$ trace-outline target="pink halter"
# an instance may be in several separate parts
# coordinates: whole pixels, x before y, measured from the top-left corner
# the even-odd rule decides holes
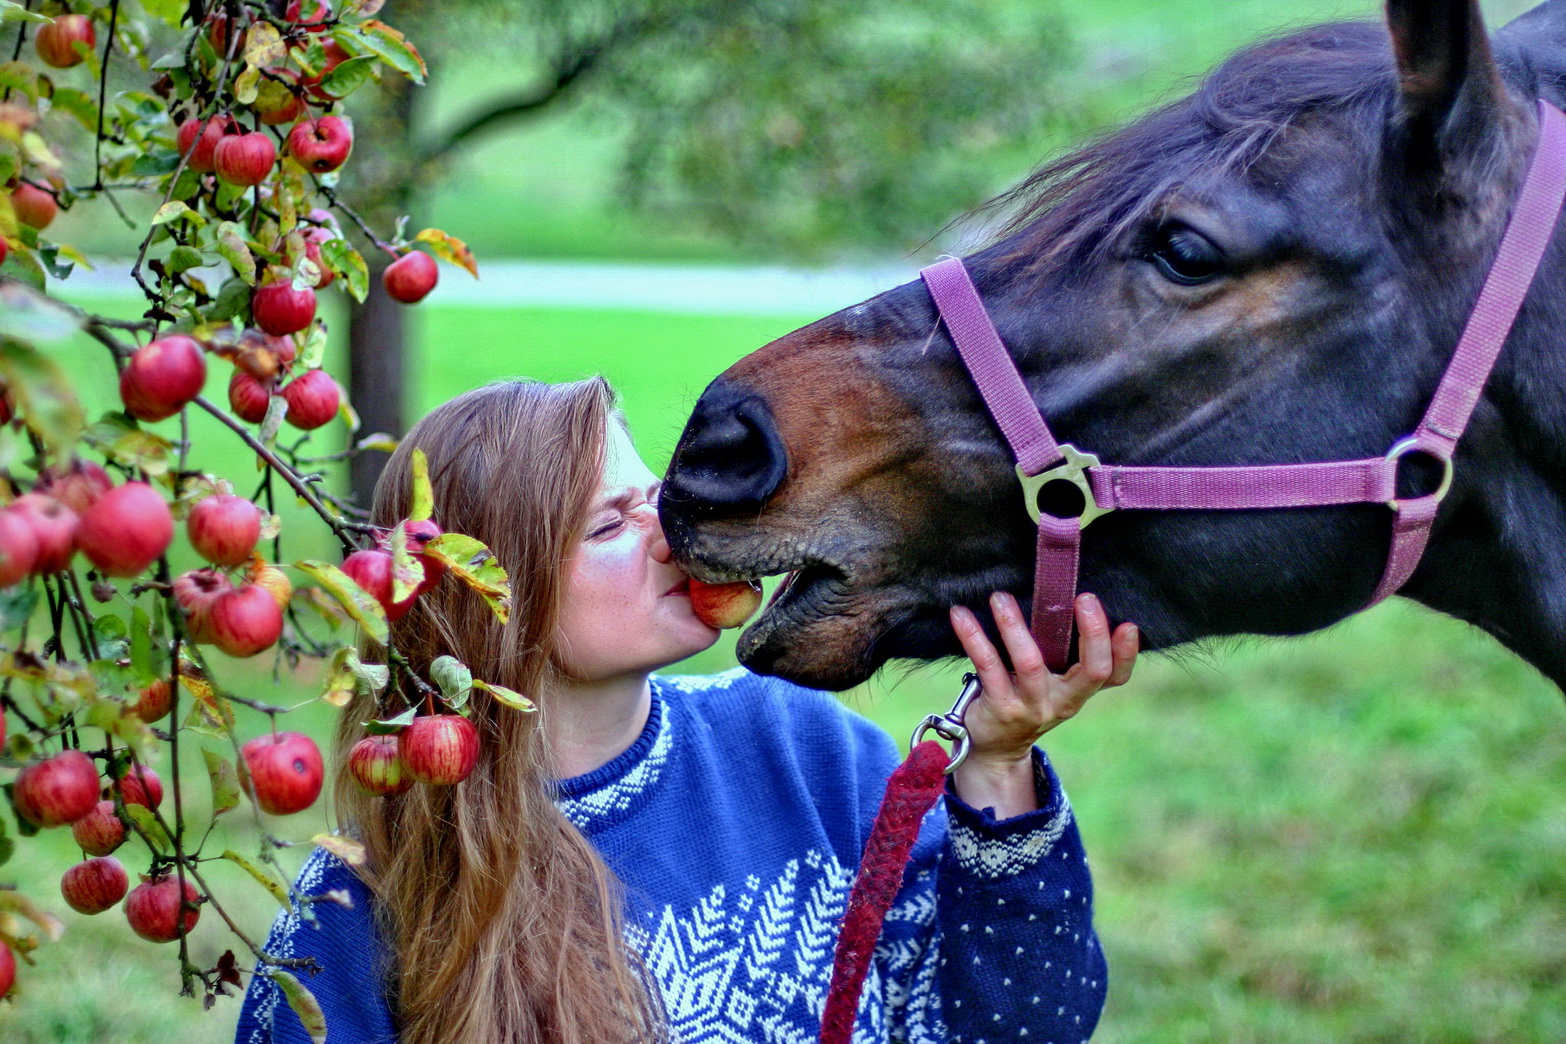
[[[1540,99],[1540,135],[1534,157],[1496,257],[1448,367],[1418,428],[1379,457],[1326,463],[1260,466],[1186,467],[1108,465],[1070,445],[1057,443],[1022,381],[959,257],[945,259],[920,272],[979,392],[1013,452],[1028,511],[1038,525],[1032,631],[1053,672],[1063,671],[1069,659],[1082,527],[1112,510],[1232,510],[1385,502],[1394,512],[1391,547],[1385,572],[1367,608],[1399,590],[1420,562],[1438,506],[1452,483],[1454,453],[1548,245],[1566,195],[1566,116]],[[1428,454],[1444,465],[1442,480],[1434,493],[1406,499],[1397,497],[1396,477],[1399,460],[1413,452]],[[1066,518],[1040,513],[1039,489],[1053,481],[1068,481],[1080,488],[1086,506],[1080,517]]]

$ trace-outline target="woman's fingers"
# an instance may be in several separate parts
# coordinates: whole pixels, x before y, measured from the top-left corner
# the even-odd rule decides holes
[[[1111,647],[1114,664],[1111,674],[1103,687],[1111,687],[1123,685],[1130,679],[1139,650],[1140,640],[1139,630],[1135,624],[1127,622],[1116,628],[1111,638]]]
[[[972,611],[963,606],[953,606],[950,611],[950,618],[953,628],[966,654],[973,664],[982,684],[986,697],[993,695],[998,699],[1011,691],[1010,676],[997,650],[989,640]]]
[[[1015,596],[1005,592],[997,592],[991,595],[990,606],[1018,683],[1032,695],[1037,695],[1048,682],[1048,673],[1044,657],[1032,635]]]

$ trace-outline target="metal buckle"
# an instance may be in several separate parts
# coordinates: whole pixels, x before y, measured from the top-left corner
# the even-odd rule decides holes
[[[966,711],[982,692],[982,685],[976,674],[969,672],[963,676],[963,687],[951,710],[945,715],[930,714],[926,716],[913,732],[910,746],[915,746],[922,741],[927,732],[933,731],[943,739],[954,744],[950,761],[944,773],[951,775],[965,760],[970,748],[970,738],[964,722]]]
[[[1452,458],[1441,455],[1422,443],[1418,435],[1414,435],[1404,439],[1395,444],[1385,455],[1385,459],[1393,468],[1393,481],[1395,486],[1397,465],[1401,458],[1412,452],[1421,452],[1441,462],[1444,470],[1440,483],[1434,493],[1425,495],[1434,498],[1436,503],[1440,502],[1449,491],[1453,481],[1455,468]],[[1395,497],[1385,502],[1388,507],[1395,511],[1399,509],[1400,500]],[[1426,499],[1421,497],[1409,499]]]
[[[1040,523],[1042,512],[1038,503],[1038,495],[1044,485],[1054,481],[1069,481],[1080,489],[1084,499],[1084,509],[1078,517],[1080,527],[1084,528],[1095,519],[1114,510],[1113,506],[1105,508],[1097,505],[1087,473],[1089,469],[1101,466],[1101,461],[1093,454],[1083,452],[1068,444],[1061,444],[1058,448],[1066,462],[1035,475],[1027,475],[1019,463],[1015,470],[1023,489],[1026,510],[1035,523]]]

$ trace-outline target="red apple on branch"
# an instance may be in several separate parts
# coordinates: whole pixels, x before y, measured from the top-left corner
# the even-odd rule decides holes
[[[298,376],[284,386],[282,394],[289,407],[284,419],[287,423],[303,430],[312,430],[326,424],[337,415],[341,401],[341,391],[335,380],[323,370],[310,370]]]
[[[219,57],[226,57],[232,54],[237,60],[243,53],[248,32],[246,28],[239,28],[236,35],[234,22],[224,11],[216,11],[207,17],[208,40]]]
[[[49,468],[40,473],[34,492],[47,493],[81,516],[104,494],[113,488],[113,481],[103,467],[93,462],[77,458],[62,472],[54,468]]]
[[[129,805],[135,804],[154,809],[160,806],[164,796],[164,790],[160,779],[150,767],[136,764],[125,765],[114,786],[119,791],[124,804]]]
[[[417,716],[399,735],[399,752],[409,773],[415,781],[438,785],[453,785],[467,778],[476,764],[479,751],[479,738],[476,728],[466,718],[453,714]]]
[[[756,611],[762,602],[762,589],[759,583],[752,581],[717,584],[708,584],[692,578],[689,583],[692,607],[697,617],[709,627],[724,629],[741,627]]]
[[[307,287],[295,289],[290,281],[284,279],[265,284],[252,294],[252,316],[257,326],[267,333],[279,336],[295,333],[308,327],[314,318],[316,310],[316,297],[313,289]]]
[[[91,759],[78,750],[67,750],[52,757],[26,765],[16,776],[13,795],[17,812],[34,825],[42,827],[58,826],[80,818],[93,810],[99,799],[99,775]]]
[[[394,583],[393,579],[394,561],[390,553],[378,550],[362,550],[353,553],[344,560],[341,569],[382,606],[389,620],[395,622],[403,617],[417,600],[418,590],[401,602],[393,602]]]
[[[106,576],[130,578],[140,575],[167,549],[173,537],[173,521],[168,506],[158,492],[144,483],[132,481],[104,493],[83,515],[77,533],[78,545],[94,567]]]
[[[414,781],[400,757],[398,736],[393,735],[369,735],[360,740],[351,748],[348,758],[348,770],[357,785],[366,793],[379,796],[393,795],[405,792],[413,786]]]
[[[325,0],[316,0],[311,4],[308,13],[304,12],[303,0],[290,0],[285,9],[284,19],[291,23],[298,24],[308,32],[317,33],[324,31],[327,27],[327,21],[331,18],[332,8]]]
[[[75,47],[78,42],[89,52],[95,45],[96,41],[94,28],[88,16],[76,14],[65,14],[55,17],[51,22],[40,27],[35,37],[35,48],[41,60],[51,67],[63,69],[80,64],[84,59],[84,54]]]
[[[109,856],[88,859],[69,868],[61,879],[61,892],[68,905],[77,912],[90,915],[100,913],[112,907],[125,897],[129,884],[128,875],[119,860]]]
[[[391,264],[383,271],[383,285],[389,296],[400,302],[410,304],[419,302],[433,290],[438,280],[438,267],[433,257],[420,251],[411,250],[406,254]]]
[[[277,566],[263,561],[257,556],[253,556],[247,578],[250,583],[265,589],[272,595],[280,609],[286,610],[292,595],[293,587],[286,574]]]
[[[299,121],[289,132],[287,139],[288,152],[306,169],[317,174],[328,173],[341,167],[349,157],[353,146],[353,132],[344,120],[334,115]]]
[[[270,398],[270,394],[265,386],[251,375],[241,370],[236,370],[230,380],[228,395],[231,408],[237,417],[250,423],[259,423],[265,418]]]
[[[10,201],[16,217],[19,222],[40,231],[48,227],[58,213],[58,203],[54,195],[23,180],[11,191]]]
[[[181,335],[170,335],[150,342],[133,353],[120,375],[120,395],[129,413],[140,420],[154,422],[173,416],[200,393],[205,383],[206,371],[205,354],[201,345],[192,338]]]
[[[214,155],[217,144],[237,128],[232,118],[226,113],[203,120],[192,118],[188,119],[178,127],[176,143],[181,155],[189,154],[187,168],[198,173],[212,173],[214,169]]]
[[[75,552],[75,537],[79,522],[78,514],[55,498],[44,493],[32,492],[19,497],[7,510],[27,523],[31,529],[37,544],[37,554],[33,572],[40,574],[55,573],[67,567]],[[0,548],[5,543],[0,537]]]
[[[124,842],[127,832],[126,825],[118,818],[113,800],[99,800],[91,811],[72,822],[71,827],[73,838],[82,850],[92,856],[105,856],[111,854]]]
[[[422,594],[436,586],[446,571],[446,565],[437,559],[422,553],[432,541],[443,534],[443,530],[432,521],[426,520],[404,522],[404,529],[409,550],[424,568],[425,578],[416,592]]]
[[[288,815],[304,810],[314,803],[320,792],[324,776],[322,757],[314,741],[298,732],[284,732],[257,737],[240,747],[245,770],[241,777],[243,787],[264,811],[273,815]]]
[[[6,998],[14,982],[16,967],[15,958],[7,943],[0,939],[0,999]]]
[[[213,155],[214,170],[219,178],[228,183],[241,186],[255,186],[266,180],[276,162],[276,148],[269,136],[263,132],[258,131],[227,136],[217,143]]]
[[[208,619],[212,643],[220,650],[232,656],[247,657],[255,655],[274,645],[282,634],[283,614],[271,592],[258,585],[246,584],[217,596],[209,610]]]
[[[20,513],[13,510],[0,511],[0,588],[9,587],[19,582],[35,571],[39,555],[39,544],[37,535],[27,519]]]
[[[188,878],[182,891],[176,875],[166,874],[155,879],[145,879],[126,898],[124,907],[128,922],[135,933],[144,939],[158,943],[171,942],[180,937],[182,921],[184,934],[188,934],[198,923],[200,911],[195,905],[200,899],[200,893]]]
[[[306,104],[299,92],[303,89],[304,79],[298,71],[284,67],[267,67],[264,73],[257,98],[253,106],[262,123],[268,125],[278,125],[295,121],[306,112]]]
[[[260,537],[262,518],[260,510],[250,500],[231,494],[216,494],[203,499],[191,508],[187,518],[187,533],[193,547],[203,558],[217,566],[232,567],[247,562]]]
[[[172,586],[175,600],[186,613],[185,629],[190,641],[200,644],[209,644],[213,641],[210,616],[212,606],[219,596],[232,590],[234,585],[220,573],[210,568],[188,571],[175,580]]]

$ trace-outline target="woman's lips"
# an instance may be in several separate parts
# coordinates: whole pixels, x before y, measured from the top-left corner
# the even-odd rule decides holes
[[[678,595],[689,596],[689,577],[682,577],[681,580],[664,593],[665,596]]]

